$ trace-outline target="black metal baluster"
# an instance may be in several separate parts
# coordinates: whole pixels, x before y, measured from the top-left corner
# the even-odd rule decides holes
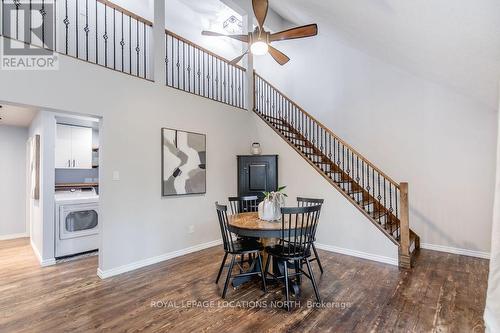
[[[198,95],[202,94],[201,93],[201,82],[200,78],[201,74],[201,70],[200,53],[201,52],[198,48],[198,68],[197,72],[198,90]]]
[[[113,8],[113,69],[117,70],[116,69],[116,10],[117,9]]]
[[[57,2],[58,1],[54,0],[54,18],[53,16],[54,24],[54,45],[53,49],[56,53],[57,51],[57,13]],[[31,36],[31,23],[29,29]],[[31,15],[31,10],[30,12],[30,17]]]
[[[79,23],[78,19],[79,13],[78,8],[79,10],[79,4],[78,0],[76,0],[76,4],[75,9],[76,10],[75,23],[76,42],[76,58],[79,58]]]
[[[205,62],[205,54],[202,50],[202,64],[203,68],[202,73],[203,91],[203,96],[207,97],[206,96],[206,90],[205,77],[206,79],[205,72],[205,67],[206,69]]]
[[[13,2],[16,8],[16,28],[15,39],[18,40],[19,40],[19,8],[21,4],[20,0],[14,0]],[[11,37],[13,36],[8,36]]]
[[[171,35],[171,71],[172,75],[171,86],[174,87],[175,87],[175,81],[174,79],[175,75],[175,71],[174,50],[175,45],[174,41],[174,37],[175,36]]]
[[[88,33],[89,35],[88,14],[88,0],[86,0],[86,24],[84,28],[84,31],[86,35],[86,61],[88,61],[89,57],[89,50],[88,52],[89,46],[89,38]],[[77,15],[79,15],[78,13],[77,11]]]
[[[136,18],[136,49],[135,47],[136,55],[136,69],[137,67],[136,74],[138,76],[140,76],[140,51],[139,28],[139,22]]]
[[[383,194],[384,208],[388,207],[387,206],[386,197],[386,180],[387,179],[383,178]]]
[[[169,61],[168,46],[169,37],[168,39],[168,33],[165,33],[165,55],[166,77],[166,85],[169,86]]]
[[[359,170],[359,156],[356,156],[356,182],[359,186],[360,183]],[[361,200],[363,199],[363,195],[361,195]],[[358,202],[359,204],[359,201]]]
[[[129,38],[128,42],[129,48],[129,74],[132,74],[132,36],[132,19],[129,15]]]
[[[181,40],[177,39],[177,64],[176,62],[177,70],[177,83],[176,88],[180,88],[181,84],[181,71],[180,54],[181,50],[180,45],[180,41]]]
[[[219,74],[218,67],[219,65],[218,60],[219,62],[218,58],[213,59],[215,60],[215,90],[216,92],[215,97],[218,102],[219,100]]]
[[[95,2],[95,30],[96,48],[96,64],[99,64],[98,49],[98,4],[97,0]]]
[[[123,73],[124,71],[124,44],[125,46],[124,37],[124,15],[122,11],[121,13],[121,39],[120,43],[121,47],[121,69]]]
[[[147,78],[147,53],[148,55],[147,48],[147,38],[146,29],[146,25],[147,24],[143,23],[143,32],[144,38],[143,43],[144,65],[144,78]]]
[[[378,194],[377,198],[379,203],[379,208],[380,210],[382,196],[381,195],[381,188],[380,179],[380,175],[377,171],[378,177],[377,176],[378,180]],[[379,222],[380,224],[381,217],[379,213],[378,223]]]
[[[105,67],[107,67],[107,48],[108,50],[107,43],[108,38],[107,31],[107,6],[108,5],[104,4],[104,18],[105,16],[104,23],[104,33],[103,37],[104,41],[104,48],[105,56],[104,54],[105,62]]]
[[[182,45],[182,66],[183,84],[183,88],[182,88],[185,92],[186,88],[186,63],[185,48],[186,44],[183,40]]]
[[[68,0],[65,0],[65,18],[63,21],[63,22],[65,25],[65,54],[68,54],[68,48],[69,50],[68,43],[69,24],[70,24],[68,17]],[[30,28],[31,26],[31,14],[30,16]],[[31,33],[30,35],[30,40],[31,38]],[[30,3],[31,5],[31,0]],[[31,40],[30,43],[31,45]]]
[[[188,91],[191,92],[191,46],[188,45],[188,51],[187,49],[188,55],[188,62],[187,71],[188,87]]]
[[[42,0],[41,10],[40,11],[42,18],[42,48],[45,48],[45,18],[46,14],[45,9],[45,2],[46,1]]]
[[[372,167],[372,195],[374,199],[374,201],[376,200],[375,197],[376,199],[375,192],[375,186],[376,188],[375,181],[375,171]],[[375,208],[375,204],[374,202],[374,206]]]

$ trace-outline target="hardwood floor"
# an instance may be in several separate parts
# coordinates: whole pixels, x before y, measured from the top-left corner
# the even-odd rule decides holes
[[[432,332],[484,332],[482,317],[485,301],[488,267],[487,260],[423,250],[418,255],[415,268],[411,272],[401,271],[396,267],[323,251],[319,252],[326,272],[318,280],[323,301],[332,308],[308,308],[306,302],[314,299],[312,288],[307,280],[303,282],[302,305],[289,313],[279,308],[272,307],[272,301],[283,301],[280,287],[273,286],[265,296],[256,284],[250,283],[228,293],[227,300],[232,307],[203,307],[198,302],[219,302],[223,281],[217,286],[214,281],[223,253],[220,248],[212,248],[101,281],[96,275],[97,257],[90,257],[45,268],[40,268],[27,239],[0,241],[0,332],[201,332]],[[261,302],[248,304],[254,308],[241,307],[245,301]],[[314,262],[315,273],[319,276],[319,270]]]

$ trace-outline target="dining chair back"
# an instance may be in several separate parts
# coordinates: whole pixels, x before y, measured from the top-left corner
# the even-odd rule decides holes
[[[297,197],[297,203],[298,207],[305,207],[317,205],[321,205],[322,206],[324,202],[324,199],[318,199],[301,197]],[[315,241],[315,236],[311,245],[312,249],[314,253],[314,258],[311,258],[310,261],[317,261],[321,273],[322,275],[324,271],[316,248],[314,243]],[[316,230],[314,230],[314,235],[316,235]]]
[[[240,197],[229,197],[228,199],[230,204],[231,212],[232,215],[248,212],[257,212],[258,210],[259,198],[256,196],[242,196]]]
[[[225,298],[229,283],[232,278],[256,276],[260,276],[262,281],[263,290],[266,291],[266,285],[264,269],[262,258],[260,252],[263,248],[262,244],[256,240],[252,239],[240,239],[229,230],[229,221],[227,213],[227,206],[215,202],[225,253],[220,267],[218,273],[215,283],[218,283],[220,277],[225,266],[225,262],[229,254],[231,257],[231,262],[228,268],[227,276],[222,294],[222,298]],[[240,273],[235,275],[232,271],[235,266],[237,256],[239,256],[240,263],[238,265],[240,269]],[[245,261],[249,266],[245,272],[244,270],[244,265]],[[248,260],[245,260],[245,255],[247,255]]]
[[[290,306],[289,287],[291,279],[299,279],[303,275],[310,279],[313,287],[317,302],[321,303],[321,300],[318,288],[310,262],[310,250],[313,245],[315,234],[319,220],[319,216],[321,209],[321,205],[310,205],[302,207],[281,208],[282,217],[281,220],[281,233],[278,245],[270,246],[265,248],[269,255],[266,261],[265,272],[270,275],[275,279],[284,282],[286,302],[285,307],[290,311]],[[270,258],[274,258],[283,265],[283,269],[277,271],[284,274],[278,276],[269,272]],[[303,264],[307,264],[307,273],[302,268]],[[294,273],[289,273],[289,268],[295,269]]]
[[[282,218],[282,222],[280,242],[282,245],[282,256],[291,258],[307,257],[309,253],[312,242],[313,243],[321,209],[321,205],[316,205],[314,206],[281,208]]]
[[[229,222],[227,212],[227,206],[221,205],[216,201],[216,209],[218,217],[222,238],[223,242],[224,250],[228,252],[234,252],[235,248],[235,241],[237,241],[237,237],[229,230]]]

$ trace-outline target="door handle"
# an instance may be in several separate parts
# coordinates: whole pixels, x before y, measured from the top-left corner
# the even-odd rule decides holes
[[[68,160],[68,167],[71,167],[71,160]]]
[[[75,160],[73,160],[73,167],[75,167]]]

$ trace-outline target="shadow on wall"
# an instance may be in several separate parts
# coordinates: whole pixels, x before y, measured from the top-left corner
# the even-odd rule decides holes
[[[479,249],[475,244],[469,242],[465,242],[461,244],[458,243],[450,237],[447,232],[438,228],[436,223],[428,218],[421,212],[415,209],[410,207],[410,214],[416,217],[425,225],[435,234],[438,235],[441,239],[445,240],[446,245],[444,246],[449,246],[458,248],[476,251],[484,251],[483,249]],[[441,244],[432,244],[435,245],[443,245]],[[410,229],[411,227],[411,219],[410,221]]]

